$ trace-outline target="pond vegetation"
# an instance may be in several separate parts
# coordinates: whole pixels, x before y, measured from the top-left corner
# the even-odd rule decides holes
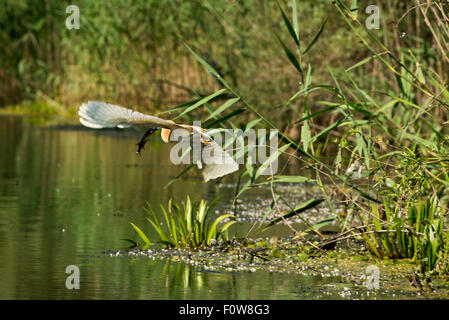
[[[334,1],[334,5],[353,32],[373,55],[348,67],[343,75],[337,75],[330,65],[326,66],[334,83],[313,83],[313,66],[307,60],[307,53],[312,50],[326,26],[326,20],[309,43],[303,43],[299,30],[300,22],[295,12],[296,2],[292,0],[293,8],[293,22],[289,19],[279,4],[279,8],[285,28],[290,37],[289,42],[278,39],[286,56],[296,70],[299,81],[299,89],[284,103],[283,108],[291,108],[295,102],[302,101],[303,110],[297,113],[303,117],[293,123],[302,125],[299,141],[292,139],[256,106],[249,102],[199,54],[185,43],[191,53],[221,84],[224,89],[212,95],[223,94],[230,96],[225,104],[215,109],[210,106],[206,108],[215,120],[215,125],[225,121],[235,127],[231,119],[235,115],[221,116],[237,102],[253,115],[256,122],[273,129],[278,129],[280,139],[284,142],[277,153],[296,159],[313,172],[314,178],[296,176],[263,178],[260,174],[266,163],[256,169],[250,163],[240,176],[241,182],[236,191],[237,198],[248,189],[263,184],[270,184],[273,198],[272,210],[276,210],[278,201],[284,201],[276,192],[276,185],[285,182],[306,182],[316,184],[322,191],[323,199],[312,199],[287,213],[278,211],[279,217],[272,221],[267,226],[300,214],[323,201],[327,202],[335,217],[308,228],[322,238],[314,247],[318,250],[325,245],[353,238],[363,238],[370,253],[378,258],[409,259],[419,267],[419,272],[427,278],[432,274],[448,275],[449,234],[447,227],[447,189],[449,185],[449,177],[447,173],[448,148],[446,115],[449,105],[449,94],[444,74],[439,74],[432,68],[432,64],[421,52],[409,47],[401,48],[396,54],[368,30],[342,1]],[[394,86],[369,92],[351,71],[356,70],[371,60],[375,58],[395,82]],[[166,219],[171,241],[161,229],[157,220],[151,221],[163,242],[174,248],[186,240],[177,241],[173,220]],[[361,223],[355,225],[342,220],[333,207],[336,197],[350,209],[350,219]],[[340,233],[330,241],[319,232],[318,228],[335,221],[340,225]],[[325,91],[329,96],[328,100],[318,102],[323,108],[312,111],[309,105],[312,95],[318,91]],[[194,102],[174,109],[184,114],[193,112],[202,105]],[[314,122],[319,116],[335,120],[326,127],[316,126]],[[327,149],[336,153],[331,162],[323,160]],[[297,238],[309,243],[302,231],[293,230]],[[328,184],[334,184],[338,195],[330,196]],[[197,242],[191,247],[196,248],[210,244],[206,236],[206,241]],[[198,213],[198,225],[203,225],[202,214]],[[434,53],[435,57],[444,55],[444,51]],[[441,28],[448,25],[448,21],[442,22]],[[164,210],[165,217],[171,216]],[[221,216],[216,222],[227,216]]]
[[[281,143],[274,157],[259,165],[245,164],[237,177],[232,206],[248,192],[260,187],[267,187],[271,198],[263,216],[252,224],[248,232],[238,239],[231,231],[240,224],[238,212],[213,214],[206,200],[190,201],[196,196],[193,190],[181,204],[170,197],[168,204],[160,203],[160,213],[154,212],[149,202],[145,208],[147,225],[130,222],[139,240],[131,240],[134,249],[125,253],[189,261],[208,269],[210,261],[216,260],[211,269],[225,268],[248,270],[263,268],[289,272],[301,265],[312,270],[314,261],[356,261],[362,259],[381,265],[388,264],[390,269],[401,268],[401,274],[423,290],[425,284],[444,282],[449,274],[449,232],[448,228],[449,94],[449,34],[448,5],[437,2],[418,3],[412,10],[399,0],[384,6],[396,18],[391,23],[383,21],[382,34],[366,28],[358,1],[317,1],[316,8],[321,8],[309,27],[304,16],[313,8],[294,0],[264,4],[254,1],[229,5],[227,1],[192,3],[181,1],[136,1],[129,11],[108,11],[109,7],[91,4],[86,10],[88,16],[100,15],[107,21],[102,28],[95,19],[85,26],[95,37],[89,37],[90,43],[72,41],[67,30],[44,37],[43,25],[52,25],[50,8],[43,22],[35,22],[31,27],[46,46],[35,46],[32,34],[24,33],[22,25],[11,25],[9,32],[2,32],[4,38],[25,34],[20,40],[26,45],[21,59],[17,54],[18,47],[7,48],[4,60],[17,68],[9,73],[12,81],[2,71],[9,68],[0,64],[0,81],[7,84],[12,97],[2,91],[0,102],[10,106],[3,111],[26,110],[45,114],[70,113],[74,106],[72,101],[84,100],[89,92],[89,99],[111,95],[112,101],[135,104],[164,114],[189,120],[204,119],[204,128],[217,127],[247,130],[257,128],[276,129]],[[286,199],[279,190],[287,184],[302,184],[316,188],[319,193],[299,204]],[[80,59],[78,76],[69,72],[75,63],[62,72],[64,60],[73,61],[86,54],[92,47],[97,54],[96,60]],[[260,234],[283,222],[291,234],[262,239]],[[308,212],[324,205],[331,216],[312,222]],[[284,165],[276,175],[266,176],[261,173],[279,158]],[[194,166],[190,164],[165,186],[180,183]],[[163,15],[177,7],[180,28]],[[57,93],[73,87],[78,97],[73,100]],[[30,15],[30,8],[24,5],[16,11],[17,17]],[[156,248],[149,234],[156,234],[163,249]],[[112,63],[128,56],[134,65]],[[266,27],[273,36],[270,41],[259,31]],[[145,20],[155,10],[162,15],[149,22]],[[198,31],[192,24],[191,15],[202,22]],[[254,20],[261,29],[242,28]],[[127,22],[123,28],[114,27],[114,19]],[[162,112],[166,105],[179,100],[183,102]],[[155,33],[156,25],[166,33],[162,38]],[[301,220],[302,229],[289,222],[293,219]],[[180,84],[173,81],[181,72],[183,78]],[[144,32],[149,23],[151,27],[152,37]],[[41,89],[53,93],[54,99],[42,93]],[[235,8],[239,15],[225,14]],[[270,25],[262,27],[268,14]],[[2,13],[2,23],[11,18]],[[150,73],[153,83],[142,72]],[[207,53],[208,41],[214,42]],[[170,66],[177,56],[178,65]],[[323,17],[327,10],[332,19]],[[54,50],[60,43],[64,50]],[[118,1],[123,7],[130,2]],[[212,26],[219,25],[215,35]],[[264,8],[256,11],[256,3]]]
[[[178,204],[170,199],[167,210],[161,204],[161,206],[167,230],[162,226],[158,219],[156,214],[147,202],[148,207],[146,211],[149,215],[148,220],[160,238],[160,242],[169,247],[193,248],[194,249],[203,248],[222,239],[226,234],[227,229],[235,223],[235,220],[229,221],[222,226],[218,227],[219,223],[226,219],[235,217],[230,214],[225,214],[218,217],[213,221],[209,219],[211,207],[207,205],[207,201],[202,200],[198,203],[192,203],[188,195],[186,201],[182,203],[182,207]],[[146,247],[151,243],[142,231],[135,224],[131,223],[133,227],[143,241]]]

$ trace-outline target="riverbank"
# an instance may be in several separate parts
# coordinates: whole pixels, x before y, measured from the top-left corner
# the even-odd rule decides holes
[[[69,107],[63,106],[57,102],[49,98],[44,99],[25,100],[18,104],[9,105],[4,107],[0,108],[0,114],[9,115],[24,115],[47,116],[66,116],[75,117],[78,111],[78,107]]]
[[[152,260],[163,260],[174,263],[187,265],[199,272],[240,273],[268,272],[273,273],[287,273],[294,276],[311,277],[321,279],[327,279],[332,282],[323,290],[318,298],[361,299],[447,299],[449,292],[449,276],[434,277],[431,282],[422,281],[415,272],[416,266],[408,259],[393,260],[389,259],[378,259],[372,256],[365,248],[361,239],[339,244],[331,250],[325,250],[317,251],[311,246],[291,237],[286,237],[278,240],[268,239],[259,239],[254,241],[242,239],[224,242],[203,250],[174,249],[154,248],[143,250],[136,249],[112,250],[105,251],[104,254],[113,257],[123,257],[132,259],[146,257]],[[301,288],[306,291],[312,288]]]

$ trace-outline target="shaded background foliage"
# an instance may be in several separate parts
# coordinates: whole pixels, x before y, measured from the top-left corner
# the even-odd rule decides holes
[[[252,102],[266,108],[278,105],[296,88],[299,79],[286,58],[278,54],[281,48],[274,34],[278,34],[284,39],[283,25],[276,2],[256,0],[234,1],[225,0],[211,1],[197,1],[119,0],[104,2],[88,0],[81,0],[76,2],[48,0],[38,2],[3,0],[0,5],[0,43],[3,49],[0,53],[0,105],[14,104],[26,100],[47,97],[55,101],[64,108],[77,106],[87,99],[100,99],[148,110],[159,109],[188,100],[197,93],[206,94],[218,88],[218,83],[206,73],[183,46],[183,41],[195,48],[235,86],[244,94],[251,96]],[[302,23],[301,37],[310,41],[324,19],[329,16],[328,32],[324,32],[320,46],[311,59],[324,71],[324,63],[333,64],[358,58],[364,54],[362,47],[354,46],[341,21],[328,0],[302,1],[298,6],[298,14]],[[68,30],[65,26],[65,8],[70,4],[76,4],[80,9],[80,30]],[[290,3],[282,3],[286,8],[286,12],[291,13]]]
[[[102,100],[150,112],[157,112],[218,90],[220,85],[196,60],[183,44],[187,43],[221,74],[246,99],[264,113],[270,113],[270,118],[295,141],[300,137],[300,126],[293,123],[303,117],[302,101],[295,101],[286,107],[285,103],[302,85],[301,78],[284,54],[276,35],[293,51],[294,44],[286,30],[276,1],[249,0],[237,1],[226,0],[202,1],[117,0],[104,2],[90,0],[68,1],[48,0],[37,2],[22,0],[1,0],[0,8],[0,107],[19,104],[30,110],[47,113],[73,111],[85,100]],[[329,0],[309,0],[296,3],[301,43],[310,43],[326,18],[327,24],[319,40],[301,63],[303,68],[310,64],[313,68],[313,82],[332,85],[334,81],[329,73],[328,65],[338,77],[343,90],[353,91],[352,80],[357,79],[358,86],[380,102],[387,102],[384,92],[401,91],[396,77],[391,73],[386,73],[378,59],[372,59],[359,68],[346,72],[347,68],[372,55],[351,30]],[[357,4],[359,20],[363,23],[368,16],[365,12],[366,6],[374,4],[380,8],[380,29],[370,31],[384,42],[385,46],[404,61],[416,74],[420,72],[418,65],[422,64],[434,71],[440,84],[446,82],[448,62],[444,53],[448,41],[440,31],[440,19],[448,19],[432,6],[416,6],[419,1],[348,1],[347,5]],[[76,4],[80,10],[80,30],[68,30],[64,24],[68,15],[65,11],[69,4]],[[335,121],[335,117],[325,114],[314,119],[315,130],[322,129]],[[316,102],[331,97],[321,90],[311,94],[309,106],[312,111],[319,109]],[[419,104],[424,100],[423,94],[416,89],[407,99]],[[292,16],[292,1],[279,1],[288,17]],[[243,113],[238,118],[243,124],[253,116]],[[434,31],[442,38],[441,43],[435,42]],[[432,28],[422,19],[426,14]]]
[[[31,110],[58,112],[75,111],[81,102],[88,100],[102,100],[154,113],[199,97],[209,96],[220,89],[221,83],[210,74],[216,70],[227,80],[220,82],[228,88],[226,100],[233,95],[239,102],[233,105],[247,110],[226,124],[234,127],[247,125],[254,119],[281,132],[285,147],[301,151],[303,166],[316,170],[314,178],[335,217],[344,220],[342,231],[353,221],[350,213],[341,218],[331,204],[340,196],[343,206],[353,205],[356,213],[370,214],[365,226],[373,228],[366,242],[376,256],[409,256],[410,247],[405,244],[405,230],[415,229],[413,257],[422,261],[435,261],[423,271],[434,270],[438,260],[444,262],[438,272],[446,273],[449,238],[440,221],[446,214],[449,177],[447,173],[448,145],[447,110],[449,106],[448,77],[449,28],[448,5],[440,1],[340,1],[262,1],[253,0],[237,1],[224,0],[210,1],[140,1],[118,0],[104,3],[91,0],[77,1],[81,12],[81,30],[68,30],[65,26],[67,2],[47,0],[34,4],[24,1],[2,1],[0,15],[0,39],[2,47],[0,63],[0,105],[20,104]],[[380,10],[380,29],[367,31],[365,7],[376,3]],[[251,165],[240,175],[246,181],[236,197],[254,184],[259,176]],[[201,103],[181,114],[186,117],[202,116],[211,105]],[[430,217],[433,222],[420,229],[420,224],[409,223],[403,212],[409,212],[411,217]],[[337,186],[331,195],[326,190],[320,175],[324,175]],[[436,206],[421,206],[421,198],[441,200]],[[351,166],[358,167],[359,181],[352,183]],[[398,237],[377,237],[372,234],[394,231]],[[307,55],[303,47],[315,42],[318,31],[319,39]],[[342,184],[357,191],[356,195],[346,194]],[[399,244],[406,254],[390,249]],[[329,167],[322,159],[331,156]],[[443,208],[441,215],[436,213],[437,206]],[[293,21],[295,30],[291,28],[288,21]]]

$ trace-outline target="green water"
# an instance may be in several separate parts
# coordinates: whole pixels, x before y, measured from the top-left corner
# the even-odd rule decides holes
[[[213,182],[203,183],[199,174],[195,172],[168,187],[163,187],[182,169],[170,163],[168,157],[169,147],[157,140],[150,142],[140,157],[135,154],[138,135],[127,131],[103,131],[84,130],[75,126],[61,126],[65,121],[32,117],[0,116],[0,284],[0,299],[13,299],[99,298],[106,299],[210,299],[287,298],[303,281],[314,282],[310,279],[291,279],[287,274],[253,273],[207,273],[192,269],[185,265],[153,260],[143,257],[135,259],[105,255],[102,251],[119,249],[127,245],[121,238],[136,238],[128,222],[132,221],[145,227],[142,208],[147,200],[155,207],[173,197],[182,200],[188,193],[194,198],[212,199],[221,195],[217,208],[229,207],[234,188],[220,186]],[[80,290],[68,290],[65,286],[67,265],[77,265],[80,270]],[[232,185],[232,176],[228,184]]]
[[[140,136],[130,131],[99,131],[83,129],[71,120],[47,119],[36,117],[0,116],[0,299],[288,299],[339,298],[338,294],[325,295],[330,287],[342,284],[339,278],[323,278],[264,271],[235,273],[227,272],[205,272],[187,265],[163,260],[153,260],[146,257],[133,258],[108,256],[103,251],[121,249],[128,244],[121,238],[137,238],[128,221],[145,226],[143,207],[146,199],[156,208],[171,197],[181,200],[188,194],[193,198],[213,199],[219,196],[216,208],[220,211],[231,209],[231,200],[235,190],[236,176],[228,177],[221,186],[215,182],[203,183],[199,174],[195,171],[168,187],[164,187],[182,168],[170,163],[168,155],[170,146],[155,139],[148,144],[142,156],[137,156],[135,144]],[[77,265],[80,271],[80,290],[68,290],[65,285],[67,265]],[[266,190],[257,190],[247,194],[243,200],[251,203],[270,196]],[[288,233],[288,228],[280,227],[271,231],[280,235]],[[250,225],[244,225],[235,231],[244,234]]]

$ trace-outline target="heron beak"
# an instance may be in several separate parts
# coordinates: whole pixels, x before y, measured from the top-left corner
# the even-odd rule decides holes
[[[172,131],[169,129],[164,128],[162,129],[161,130],[161,136],[162,140],[166,143],[169,143],[170,141],[170,136]]]

